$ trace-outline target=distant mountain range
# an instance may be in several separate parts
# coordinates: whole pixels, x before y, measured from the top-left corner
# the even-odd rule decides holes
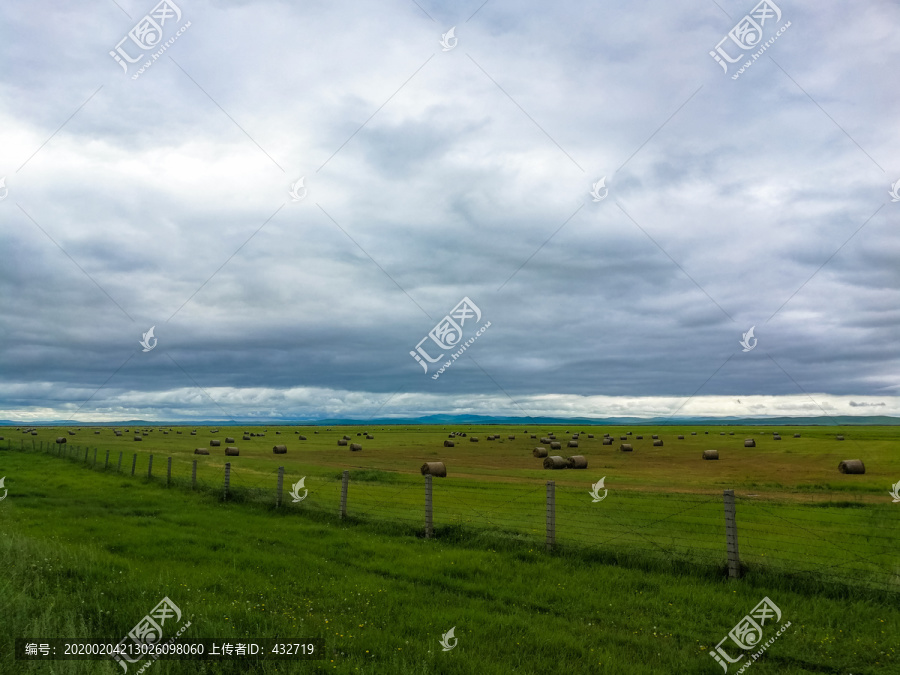
[[[676,418],[656,417],[649,418],[627,417],[594,418],[576,417],[500,417],[473,415],[431,415],[415,418],[379,418],[369,419],[347,418],[292,419],[278,418],[243,418],[236,421],[212,420],[126,420],[102,423],[66,420],[21,422],[0,419],[0,426],[178,426],[254,426],[305,425],[316,426],[383,425],[490,425],[563,424],[591,426],[653,425],[683,426],[687,425],[738,426],[758,425],[777,426],[900,425],[900,417],[884,416],[857,416],[767,417],[680,417]]]

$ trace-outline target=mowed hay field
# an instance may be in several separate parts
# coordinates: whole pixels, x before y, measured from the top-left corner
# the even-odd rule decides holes
[[[289,473],[328,477],[343,469],[367,469],[414,476],[425,461],[444,461],[451,477],[486,481],[542,483],[550,475],[559,485],[582,485],[599,471],[622,489],[674,492],[732,489],[782,496],[842,492],[864,501],[880,502],[891,484],[900,479],[900,427],[727,427],[721,436],[722,427],[528,427],[470,425],[459,427],[430,426],[414,427],[290,427],[221,427],[213,434],[210,427],[116,427],[124,435],[115,437],[112,428],[74,427],[58,428],[36,427],[37,435],[18,433],[14,427],[1,432],[12,446],[50,444],[61,435],[71,444],[99,450],[101,459],[108,448],[116,460],[119,452],[157,455],[157,462],[169,456],[182,467],[197,458],[203,467],[223,468],[225,460],[249,474],[265,477],[280,465]],[[589,461],[588,472],[547,472],[531,452],[548,433],[554,433],[563,447],[550,455],[584,455]],[[845,475],[838,472],[838,463],[845,459],[862,459],[866,467],[865,475]],[[442,447],[450,432],[465,432],[467,437],[457,437],[453,448]],[[703,450],[719,449],[719,461],[702,461]],[[240,457],[225,459],[225,445],[239,447]],[[581,430],[578,448],[566,448],[566,441]],[[288,453],[273,455],[272,446],[285,443]],[[136,429],[149,431],[140,442],[133,441]],[[632,454],[618,451],[622,442],[633,445]],[[744,448],[744,438],[755,438],[756,448]],[[653,433],[665,442],[661,448],[652,446]],[[602,446],[602,436],[609,432],[614,444]],[[208,448],[209,456],[193,455],[197,447]],[[363,450],[352,453],[349,443],[359,443]],[[348,446],[337,446],[338,439],[349,436]],[[781,441],[772,440],[772,431],[780,432]],[[209,446],[214,438],[223,444],[219,447]],[[243,441],[244,430],[255,436]],[[229,436],[235,443],[224,443]]]
[[[794,625],[753,668],[760,673],[897,672],[900,507],[887,492],[900,478],[895,427],[730,428],[618,427],[218,427],[138,427],[142,440],[134,442],[135,426],[120,426],[121,438],[108,428],[2,429],[0,471],[11,494],[0,507],[5,543],[2,553],[12,598],[5,613],[12,635],[84,637],[122,635],[165,594],[200,617],[196,637],[326,636],[328,662],[259,665],[257,672],[624,672],[722,672],[707,652],[766,594],[776,601]],[[726,579],[722,489],[735,489],[744,579]],[[563,447],[549,454],[585,455],[589,469],[548,471],[531,452],[551,432]],[[434,479],[434,540],[424,540],[423,478],[418,469],[425,461],[444,461],[449,476]],[[248,672],[237,663],[157,662],[157,672]],[[557,547],[545,548],[546,480],[556,483]],[[122,672],[106,664],[55,661],[54,673]],[[342,470],[350,470],[348,520],[338,520]],[[866,475],[840,475],[838,461],[859,458],[866,463]],[[461,646],[444,654],[436,640],[454,624]],[[285,466],[283,509],[273,509],[278,466]],[[232,464],[230,502],[220,501],[225,459]],[[302,477],[309,495],[294,505],[286,492]],[[609,495],[595,504],[587,491],[603,476]],[[0,663],[0,672],[48,672],[18,663]],[[67,461],[54,457],[56,437],[66,437]],[[198,462],[198,494],[190,493],[191,461]],[[172,490],[163,488],[168,457],[172,457]],[[442,445],[452,431],[467,433],[450,448]],[[720,460],[702,461],[706,449],[719,449]],[[581,431],[577,448],[566,447],[572,433]],[[237,446],[241,455],[225,458],[225,446]],[[746,437],[756,438],[757,448],[743,448]],[[634,451],[620,452],[623,434]],[[664,446],[653,447],[651,434],[659,434]],[[273,454],[271,446],[283,444],[287,454]],[[193,455],[195,447],[208,448],[210,455]],[[145,477],[153,453],[153,481]],[[133,454],[138,453],[134,478],[130,477]],[[605,432],[615,440],[602,446]]]

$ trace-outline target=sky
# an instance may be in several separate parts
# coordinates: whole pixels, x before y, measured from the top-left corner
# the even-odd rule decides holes
[[[390,0],[317,3],[218,1],[51,3],[0,5],[0,419],[96,421],[418,416],[439,413],[517,416],[900,415],[900,233],[900,94],[896,86],[900,5],[880,0],[862,5],[724,0],[669,3]]]

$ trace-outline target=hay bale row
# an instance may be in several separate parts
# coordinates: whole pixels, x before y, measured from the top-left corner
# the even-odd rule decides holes
[[[420,469],[422,475],[429,475],[439,477],[446,477],[447,473],[446,468],[443,462],[425,462]]]

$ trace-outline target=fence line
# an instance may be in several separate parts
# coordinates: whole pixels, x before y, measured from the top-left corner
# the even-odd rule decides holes
[[[343,519],[371,520],[406,524],[426,538],[468,536],[543,541],[548,552],[566,545],[592,549],[616,556],[635,554],[671,561],[690,561],[716,566],[734,580],[755,568],[850,585],[874,586],[900,592],[900,566],[895,562],[900,536],[900,508],[888,504],[865,504],[842,501],[763,501],[724,490],[720,495],[651,493],[625,490],[603,495],[549,481],[545,485],[504,483],[490,484],[443,478],[434,485],[431,474],[424,477],[424,497],[417,477],[361,470],[351,487],[352,471],[344,470],[332,479],[313,476],[310,487],[298,476],[285,500],[285,466],[266,471],[232,464],[217,465],[168,456],[165,477],[153,473],[153,453],[133,453],[131,476],[146,459],[146,480],[162,485],[217,493],[222,500],[255,502]],[[30,449],[23,439],[18,446],[22,452],[37,451],[84,465],[92,470],[122,474],[123,451],[113,469],[108,449],[102,467],[97,461],[98,449],[69,443],[31,442]],[[13,450],[11,439],[7,439],[5,450]]]

